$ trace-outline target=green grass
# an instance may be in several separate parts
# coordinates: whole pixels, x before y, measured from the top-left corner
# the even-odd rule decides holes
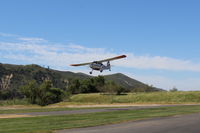
[[[149,118],[158,117],[163,117],[176,115],[194,113],[200,113],[200,106],[179,106],[177,107],[166,107],[150,109],[133,110],[123,111],[104,112],[98,113],[80,114],[72,115],[50,116],[31,117],[29,118],[16,118],[4,119],[0,119],[0,132],[3,133],[25,133],[29,132],[45,133],[49,133],[55,130],[62,129],[71,128],[84,127],[101,125],[108,124],[123,122],[132,120],[136,120]]]
[[[191,103],[200,103],[200,91],[195,91],[183,92],[179,91],[181,92],[160,92],[142,93],[129,93],[126,95],[111,95],[93,94],[81,94],[75,95],[71,97],[71,102],[88,103],[99,103],[97,104],[106,103],[145,103],[149,103],[168,104],[172,104]]]
[[[80,94],[74,95],[70,97],[70,101],[58,103],[54,105],[62,106],[69,105],[73,105],[92,104],[105,104],[122,103],[141,104],[153,104],[175,104],[194,103],[200,103],[200,91],[189,91],[185,92],[183,91],[180,91],[176,92],[159,92],[139,93],[129,93],[126,95],[105,95],[97,93],[85,94]],[[24,100],[18,99],[13,99],[15,100],[11,100],[1,101],[0,99],[0,104],[1,108],[3,106],[22,105],[26,106],[28,107],[33,105],[29,104],[28,104],[27,100],[23,99]]]
[[[60,108],[62,107],[56,108],[44,108],[40,107],[42,108],[35,108],[21,109],[17,108],[19,109],[4,109],[0,110],[0,114],[9,114],[22,113],[37,112],[43,112],[58,111],[62,111],[73,110],[88,109],[86,108],[62,108],[64,107]]]
[[[33,105],[27,104],[27,100],[19,100],[17,99],[5,101],[0,101],[0,107],[2,107],[2,109],[0,109],[0,114],[22,113],[34,112],[38,112],[59,111],[70,110],[79,109],[77,108],[68,108],[63,106],[74,105],[81,105],[85,104],[85,105],[89,104],[93,105],[94,104],[111,104],[115,103],[136,104],[175,104],[196,103],[200,103],[200,91],[192,91],[190,92],[161,92],[141,93],[129,93],[126,95],[104,95],[96,93],[97,94],[81,94],[75,95],[70,98],[70,102],[63,102],[52,105],[46,106],[48,107],[44,107]],[[5,109],[7,106],[12,108],[13,106],[14,104],[14,108],[15,109]],[[20,106],[15,106],[16,105],[23,105],[22,107]]]

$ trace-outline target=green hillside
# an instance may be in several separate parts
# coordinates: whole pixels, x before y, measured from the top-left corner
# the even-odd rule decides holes
[[[140,87],[142,85],[146,85],[144,84],[143,83],[129,77],[120,73],[115,73],[117,74],[109,75],[108,75],[104,77],[108,80],[112,80],[126,87],[130,87],[128,88],[133,87]]]
[[[93,77],[82,73],[75,73],[68,71],[60,71],[42,67],[38,65],[33,64],[31,65],[16,65],[4,64],[0,64],[0,90],[3,89],[17,89],[22,85],[26,84],[27,82],[31,80],[35,80],[39,83],[41,83],[46,79],[51,80],[54,86],[58,88],[65,88],[68,84],[70,79],[86,79],[91,77]],[[148,89],[148,91],[158,91],[162,90],[154,87],[147,86],[146,84],[145,84],[120,73],[104,76],[107,81],[110,80],[124,87],[133,91],[136,89]],[[7,82],[7,87],[6,85]]]

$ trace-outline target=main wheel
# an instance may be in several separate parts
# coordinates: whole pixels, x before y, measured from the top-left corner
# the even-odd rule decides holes
[[[92,72],[89,73],[92,74]]]

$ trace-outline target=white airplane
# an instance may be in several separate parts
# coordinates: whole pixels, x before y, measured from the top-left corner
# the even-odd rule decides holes
[[[102,72],[105,70],[110,70],[111,72],[111,68],[110,61],[111,61],[123,58],[126,58],[126,55],[122,55],[115,57],[102,60],[85,63],[77,64],[72,64],[69,66],[80,66],[89,65],[89,66],[92,70],[90,73],[91,75],[94,69],[95,70]],[[104,65],[103,62],[107,62],[107,65]]]

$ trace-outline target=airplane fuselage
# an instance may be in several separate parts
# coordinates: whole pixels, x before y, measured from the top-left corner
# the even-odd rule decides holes
[[[98,71],[103,72],[103,70],[110,70],[111,69],[109,61],[106,66],[105,64],[104,66],[104,64],[100,62],[95,61],[90,64],[90,68],[93,70],[97,70]]]

